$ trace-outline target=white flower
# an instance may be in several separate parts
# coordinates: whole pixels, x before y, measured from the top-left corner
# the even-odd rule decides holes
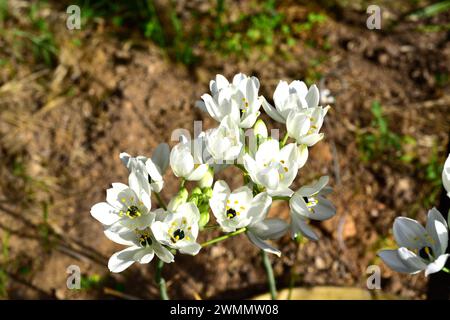
[[[426,276],[439,271],[444,267],[449,255],[445,253],[448,242],[448,228],[447,223],[441,214],[437,209],[433,208],[428,213],[427,223],[425,228],[416,221],[412,219],[404,217],[399,217],[395,219],[393,230],[395,239],[400,248],[393,250],[383,250],[378,253],[381,259],[392,269],[398,272],[414,274],[424,270]]]
[[[151,160],[144,156],[132,157],[126,153],[121,153],[120,158],[126,167],[130,170],[137,167],[137,170],[142,171],[146,171],[141,173],[148,175],[148,181],[152,190],[156,192],[160,192],[162,190],[164,182],[163,180],[163,176],[169,164],[169,156],[170,150],[169,146],[165,143],[161,143],[156,147],[154,151]]]
[[[328,106],[324,108],[319,106],[320,107],[309,108],[299,112],[293,112],[289,113],[287,119],[286,123],[287,131],[290,137],[294,138],[298,144],[303,145],[312,146],[316,143],[322,139],[324,134],[319,132],[323,124],[324,118],[326,114],[330,107]]]
[[[292,143],[287,145],[280,149],[278,140],[270,139],[261,144],[253,158],[249,154],[245,154],[243,158],[245,168],[249,174],[253,182],[266,188],[267,193],[272,196],[289,196],[294,192],[289,188],[296,176],[298,169],[297,158],[298,154],[296,145]]]
[[[308,108],[313,108],[318,106],[320,96],[319,91],[316,85],[313,85],[308,89],[305,83],[301,81],[295,80],[289,84],[285,81],[280,81],[274,93],[273,98],[275,105],[275,107],[268,103],[266,99],[261,96],[262,105],[267,114],[274,120],[285,124],[288,116],[292,111],[295,113],[302,111]]]
[[[174,173],[178,177],[183,178],[187,180],[194,181],[198,181],[204,176],[208,169],[208,165],[203,163],[202,147],[201,143],[198,139],[191,141],[185,136],[181,134],[180,141],[172,150],[170,154],[170,165]]]
[[[292,236],[294,237],[300,234],[312,240],[318,240],[318,237],[312,229],[308,225],[308,220],[315,220],[322,221],[330,218],[335,215],[336,210],[331,202],[323,196],[331,192],[331,188],[326,187],[329,179],[328,176],[323,176],[316,182],[311,185],[302,187],[293,194],[289,202],[291,218],[291,228]]]
[[[120,226],[115,225],[106,229],[105,234],[108,238],[116,243],[128,246],[128,248],[115,253],[110,258],[108,264],[109,271],[117,273],[123,271],[135,262],[143,264],[149,263],[153,258],[155,254],[160,259],[166,263],[170,263],[174,261],[174,257],[172,253],[158,242],[153,235],[149,227],[142,230],[133,230]]]
[[[230,116],[225,116],[218,127],[207,131],[205,136],[207,150],[216,164],[226,163],[237,159],[242,150],[244,143],[244,136],[242,131],[232,119]]]
[[[111,188],[107,190],[106,202],[101,202],[94,205],[91,209],[91,215],[100,222],[106,226],[110,226],[117,223],[130,229],[142,229],[148,226],[155,216],[151,211],[151,198],[147,188],[141,187],[146,184],[145,177],[132,170],[129,176],[129,186],[122,183],[113,183]]]
[[[208,94],[202,95],[203,101],[198,101],[196,105],[201,109],[208,112],[212,118],[219,122],[221,122],[225,116],[228,116],[242,128],[250,128],[255,122],[260,113],[259,109],[261,105],[261,101],[258,97],[258,91],[260,86],[259,81],[256,77],[249,77],[241,73],[234,75],[233,83],[229,83],[227,79],[221,75],[217,75],[215,80],[210,81],[210,88],[212,96]]]
[[[442,179],[444,187],[447,192],[447,196],[450,197],[450,153],[445,162],[442,174]]]
[[[246,186],[241,187],[231,192],[229,187],[225,181],[220,180],[215,183],[212,196],[209,202],[212,211],[223,231],[228,232],[232,232],[238,229],[246,227],[247,229],[246,233],[251,242],[263,250],[275,254],[279,256],[282,252],[266,243],[265,240],[272,239],[278,239],[285,233],[288,228],[288,224],[280,219],[266,219],[272,200],[265,192],[257,194],[254,198],[250,188]]]
[[[200,214],[198,209],[191,201],[178,206],[175,211],[170,210],[162,214],[157,214],[157,221],[152,224],[151,229],[155,237],[159,242],[172,248],[177,249],[182,253],[186,254],[195,255],[198,253],[201,247],[196,241],[198,235]]]

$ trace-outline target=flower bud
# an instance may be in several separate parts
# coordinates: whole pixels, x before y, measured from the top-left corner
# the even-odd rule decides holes
[[[203,177],[198,183],[199,187],[203,189],[203,188],[210,187],[212,186],[214,178],[214,169],[210,167],[209,166],[208,170]]]
[[[184,187],[180,189],[178,193],[170,202],[168,206],[171,210],[176,210],[181,204],[186,203],[189,193],[188,195],[188,190]]]

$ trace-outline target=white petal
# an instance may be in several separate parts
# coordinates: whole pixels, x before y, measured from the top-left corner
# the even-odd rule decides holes
[[[430,274],[435,273],[441,270],[445,265],[449,254],[444,254],[440,256],[437,259],[428,265],[425,271],[425,275],[427,276]]]
[[[406,248],[402,247],[398,249],[398,253],[399,257],[404,263],[407,267],[408,266],[414,270],[421,271],[419,270],[424,270],[427,266],[427,264],[423,262],[421,258],[417,256],[417,255]]]
[[[313,84],[309,89],[307,94],[305,98],[308,104],[308,108],[309,106],[310,108],[318,106],[319,101],[320,97],[319,91],[316,85]]]
[[[297,215],[291,215],[291,228],[292,238],[294,238],[299,235],[302,235],[311,240],[316,241],[319,239],[319,238],[315,232],[310,228],[305,219],[304,219]]]
[[[152,247],[153,247],[155,253],[159,259],[166,263],[169,263],[174,262],[174,255],[166,248],[160,244],[158,243],[153,243]]]
[[[433,240],[432,244],[433,254],[436,256],[438,256],[445,253],[447,248],[448,242],[448,228],[447,223],[444,218],[441,214],[436,208],[432,208],[428,213],[427,223],[426,226],[426,230]]]
[[[446,188],[447,194],[450,198],[450,154],[449,154],[445,162],[444,167],[442,174],[442,179],[445,190]]]
[[[285,123],[286,121],[271,104],[267,102],[267,101],[262,95],[260,98],[262,105],[263,108],[268,115],[274,120],[281,123]]]
[[[303,167],[307,161],[308,157],[308,147],[305,145],[299,145],[297,151],[298,149],[297,158],[297,164],[299,169]]]
[[[258,181],[260,181],[262,185],[266,186],[268,190],[276,190],[278,187],[280,180],[280,178],[278,170],[274,168],[268,168],[258,172],[257,177]]]
[[[127,153],[123,152],[121,153],[120,153],[119,157],[122,162],[127,169],[130,170],[130,162],[131,156]]]
[[[284,108],[284,104],[289,95],[289,87],[286,81],[280,81],[275,90],[274,93],[273,97],[275,105],[279,112],[283,110],[279,108]]]
[[[399,257],[397,248],[396,250],[383,250],[378,253],[378,254],[383,261],[388,267],[397,272],[404,273],[416,273],[420,271],[413,268],[408,265],[405,264],[403,260]]]
[[[308,89],[306,85],[303,81],[295,80],[296,81],[292,81],[289,85],[290,91],[291,92],[294,90],[296,94],[300,97],[304,97],[307,95],[308,91]]]
[[[110,271],[114,273],[118,273],[123,271],[133,264],[135,262],[134,257],[136,253],[138,253],[141,248],[134,246],[125,249],[121,251],[117,252],[111,256],[108,262],[108,267]]]
[[[276,218],[271,218],[252,224],[249,228],[249,230],[260,238],[265,240],[268,239],[277,239],[281,237],[285,234],[289,227],[289,226],[284,220]]]
[[[313,133],[301,138],[302,139],[297,140],[297,143],[302,144],[304,144],[310,147],[317,143],[318,142],[323,139],[324,135],[323,133]]]
[[[158,166],[161,171],[160,173],[163,175],[169,165],[170,149],[169,145],[165,143],[160,143],[155,149],[152,155],[153,164],[154,163]]]
[[[278,256],[279,258],[281,255],[281,251],[272,246],[271,246],[262,239],[250,231],[247,231],[246,233],[250,241],[255,245],[266,252],[274,254]]]
[[[311,184],[306,186],[301,187],[296,193],[303,197],[304,196],[306,197],[311,196],[317,194],[327,185],[329,181],[329,177],[327,176],[323,176],[318,179],[318,180]]]
[[[122,183],[113,183],[111,188],[107,189],[106,194],[106,200],[109,204],[115,208],[120,210],[122,209],[126,209],[124,205],[120,200],[121,198],[129,199],[132,197],[136,197],[136,193],[132,190],[126,185]]]
[[[155,253],[152,247],[147,247],[149,248],[142,249],[134,256],[135,260],[141,264],[146,264],[151,262],[154,257]]]
[[[137,245],[136,240],[136,234],[134,231],[124,227],[118,224],[105,228],[104,233],[107,238],[114,242],[119,244],[128,246]]]
[[[215,120],[220,122],[222,118],[222,115],[216,103],[212,97],[208,94],[205,94],[201,96],[205,104],[206,109],[211,117]]]
[[[279,152],[279,144],[278,140],[270,139],[261,144],[259,147],[255,157],[255,161],[260,165],[269,161],[277,157]]]
[[[267,214],[272,202],[272,198],[265,193],[260,193],[253,198],[251,202],[250,207],[247,213],[247,216],[251,218],[253,223],[263,220],[267,215]]]
[[[101,202],[96,204],[92,207],[90,212],[93,217],[97,220],[103,224],[107,225],[111,225],[118,221],[120,218],[117,209],[113,208],[112,206],[105,202]]]
[[[397,243],[401,247],[406,247],[412,249],[418,249],[428,245],[428,241],[426,239],[426,232],[425,228],[416,221],[412,219],[405,217],[397,217],[394,222],[393,231],[394,237]]]
[[[192,181],[197,181],[203,178],[203,177],[206,173],[208,170],[209,166],[206,164],[201,164],[190,174],[186,177],[187,180]]]
[[[184,254],[195,255],[200,251],[201,247],[201,245],[197,243],[193,242],[193,243],[188,244],[179,249],[180,252]]]

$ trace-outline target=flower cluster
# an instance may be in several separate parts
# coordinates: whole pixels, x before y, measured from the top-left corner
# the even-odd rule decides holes
[[[387,249],[379,251],[379,256],[390,268],[398,272],[413,274],[425,271],[425,276],[442,270],[449,272],[445,267],[449,254],[446,254],[449,239],[448,232],[449,234],[448,226],[450,223],[446,221],[442,215],[436,208],[432,208],[428,213],[427,220],[425,228],[415,220],[405,217],[397,217],[394,223],[393,230],[394,237],[399,247],[398,249]],[[442,181],[448,197],[450,197],[450,154],[445,163],[442,175]]]
[[[210,83],[210,94],[204,94],[196,105],[219,123],[217,127],[203,132],[192,139],[185,135],[181,135],[178,142],[172,149],[164,142],[155,149],[151,158],[140,156],[134,157],[124,153],[120,154],[120,159],[129,171],[128,185],[114,182],[106,194],[106,201],[94,205],[91,210],[92,216],[103,224],[106,237],[126,248],[112,255],[107,266],[113,272],[121,272],[135,262],[149,263],[155,255],[165,263],[173,262],[177,253],[195,255],[205,246],[244,232],[252,243],[262,250],[279,256],[281,252],[268,241],[280,238],[289,230],[293,238],[302,236],[315,241],[318,237],[309,224],[310,220],[325,220],[333,216],[336,211],[331,202],[324,197],[332,190],[327,186],[329,178],[325,175],[310,185],[304,186],[297,190],[292,190],[293,181],[308,158],[308,149],[322,139],[324,135],[320,131],[329,107],[319,106],[320,94],[316,86],[307,87],[302,81],[285,82],[280,81],[273,95],[274,107],[259,94],[260,82],[256,77],[250,77],[240,73],[230,82],[222,75],[218,75]],[[175,176],[181,180],[179,191],[166,206],[160,194],[164,187],[164,175],[169,166]],[[215,181],[215,175],[229,166],[234,166],[240,169],[243,175],[243,186],[232,190],[224,180]],[[283,139],[269,136],[266,124],[259,118],[261,107],[272,119],[286,125],[286,133]],[[268,217],[273,201],[288,201],[290,208],[290,221]],[[220,228],[226,235],[201,244],[197,240],[200,231]],[[210,222],[210,212],[214,217],[215,222]],[[189,191],[185,181],[191,182]],[[246,146],[246,136],[250,142]]]

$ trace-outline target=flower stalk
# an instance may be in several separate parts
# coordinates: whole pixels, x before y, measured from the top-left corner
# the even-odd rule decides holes
[[[160,296],[162,300],[170,300],[168,295],[167,292],[166,282],[164,278],[162,276],[162,271],[164,266],[164,262],[161,260],[159,260],[157,264],[157,268],[155,278],[157,285],[159,286]]]
[[[242,228],[235,231],[224,235],[213,239],[205,242],[201,244],[201,247],[206,247],[215,243],[223,241],[227,239],[245,232],[246,230],[246,228]]]
[[[264,267],[267,275],[267,279],[271,297],[272,301],[277,299],[277,292],[275,279],[272,267],[267,253],[263,250],[261,250],[261,255]]]

